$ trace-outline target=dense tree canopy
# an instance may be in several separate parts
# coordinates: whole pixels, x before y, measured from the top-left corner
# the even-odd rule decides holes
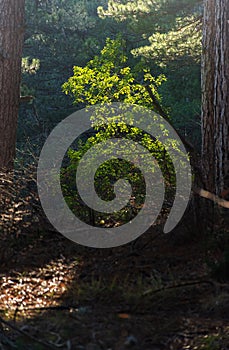
[[[72,67],[77,64],[83,65],[97,53],[102,48],[106,38],[115,30],[112,26],[112,20],[104,21],[100,19],[97,14],[97,7],[102,1],[78,1],[72,0],[28,1],[26,3],[26,29],[23,66],[24,73],[21,89],[23,95],[34,95],[34,101],[29,105],[22,104],[19,122],[18,141],[23,143],[29,139],[31,144],[39,143],[39,139],[44,141],[50,131],[56,123],[69,114],[75,109],[72,105],[72,101],[63,94],[61,87],[64,82],[70,75],[72,71]]]
[[[97,9],[99,14],[102,18],[114,18],[119,22],[123,22],[130,28],[137,39],[135,45],[131,51],[134,57],[140,57],[146,61],[149,66],[153,67],[155,72],[165,73],[167,81],[159,90],[163,97],[164,105],[169,108],[175,125],[184,135],[188,135],[195,144],[200,145],[200,135],[199,131],[200,117],[200,59],[201,55],[202,17],[202,1],[195,0],[189,1],[168,0],[164,1],[158,0],[141,1],[137,0],[129,1],[120,1],[118,2],[110,0],[106,8],[101,6]]]
[[[188,1],[168,0],[164,1],[158,0],[141,1],[137,0],[131,1],[122,1],[118,2],[110,0],[106,10],[101,5],[98,9],[98,12],[102,18],[110,17],[114,18],[118,21],[127,21],[133,30],[142,36],[142,41],[145,40],[145,44],[139,44],[132,50],[133,54],[142,56],[149,60],[156,62],[160,65],[164,65],[169,62],[184,59],[190,56],[199,62],[201,51],[201,7],[202,2],[197,0]]]
[[[229,207],[229,90],[229,8],[227,0],[0,0],[0,267],[0,311],[0,349],[137,349],[198,349],[209,350],[228,349],[229,339],[228,331],[229,229],[228,211]],[[17,126],[19,104],[19,122]]]
[[[126,55],[128,59],[128,66],[132,71],[140,61],[151,70],[153,76],[165,75],[167,79],[158,89],[164,107],[171,115],[174,125],[184,134],[197,144],[200,144],[200,39],[201,35],[200,28],[201,7],[198,1],[149,1],[145,2],[135,1],[127,2],[121,6],[121,2],[93,1],[68,1],[52,0],[48,1],[26,1],[27,25],[23,67],[25,72],[22,85],[22,94],[35,96],[31,105],[22,105],[19,122],[18,140],[24,143],[26,138],[32,144],[46,138],[49,132],[56,123],[82,104],[72,108],[72,100],[62,93],[61,86],[71,74],[73,66],[83,66],[96,55],[100,52],[105,43],[107,37],[114,39],[120,32],[125,42]],[[149,39],[154,37],[152,49]],[[120,10],[122,14],[120,19]]]

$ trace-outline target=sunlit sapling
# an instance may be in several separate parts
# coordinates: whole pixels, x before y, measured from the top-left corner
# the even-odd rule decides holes
[[[168,119],[168,115],[161,103],[161,98],[158,92],[158,88],[166,79],[163,74],[155,78],[147,67],[139,60],[132,69],[128,64],[127,52],[125,50],[125,43],[120,37],[115,40],[108,39],[105,46],[99,56],[95,56],[85,67],[74,66],[74,74],[63,86],[64,92],[73,96],[75,104],[91,105],[118,102],[124,102],[133,105],[139,105],[154,111]],[[104,125],[102,114],[98,113],[92,123],[95,127],[99,124],[94,136],[90,137],[85,144],[81,141],[78,145],[76,150],[69,150],[70,165],[64,175],[68,177],[70,173],[74,173],[80,159],[87,150],[94,145],[111,137],[125,137],[139,143],[149,151],[157,160],[160,165],[167,184],[174,184],[175,179],[173,166],[170,158],[163,145],[150,135],[136,127],[123,123],[121,119],[111,120],[109,125]],[[111,198],[113,191],[110,182],[120,177],[119,170],[120,165],[113,162],[104,164],[99,170],[95,185],[100,188],[100,192]],[[137,181],[135,187],[141,189],[143,182],[139,173],[134,173],[131,164],[124,166],[127,178],[129,171],[129,176]],[[115,179],[110,179],[107,174],[113,174]],[[99,183],[99,178],[103,178],[103,184]],[[132,150],[126,150],[131,154]]]
[[[74,73],[63,86],[63,90],[66,94],[70,94],[74,99],[75,104],[83,103],[86,105],[93,105],[99,103],[104,103],[121,101],[127,103],[141,105],[159,112],[158,108],[162,109],[161,102],[161,98],[158,92],[158,88],[166,79],[164,75],[159,75],[158,77],[154,77],[149,70],[139,59],[134,67],[130,67],[128,63],[128,53],[126,49],[125,41],[119,37],[114,40],[108,38],[105,46],[101,51],[100,55],[96,56],[83,67],[75,66],[73,70]],[[150,88],[152,95],[148,94]],[[151,99],[153,95],[154,100]]]

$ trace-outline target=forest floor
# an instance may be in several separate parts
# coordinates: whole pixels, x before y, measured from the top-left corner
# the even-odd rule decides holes
[[[167,235],[160,234],[161,227],[154,226],[134,243],[118,248],[99,250],[79,246],[54,232],[42,234],[38,232],[25,235],[12,244],[6,253],[2,247],[1,251],[0,336],[0,349],[39,350],[43,349],[84,350],[120,350],[131,349],[135,350],[186,349],[224,350],[229,349],[229,285],[226,281],[213,279],[210,273],[209,261],[220,259],[220,251],[213,249],[208,238],[190,237],[191,227],[189,229],[189,236],[179,233]]]

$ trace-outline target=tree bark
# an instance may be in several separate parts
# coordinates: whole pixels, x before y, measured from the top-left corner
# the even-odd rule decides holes
[[[229,76],[229,11],[228,0],[204,0],[204,19],[203,42],[202,77],[202,166],[203,180],[205,189],[218,195],[222,192],[223,188],[228,188],[229,184],[225,183],[229,172],[229,90],[228,86]]]
[[[13,167],[13,163],[15,155],[16,141],[17,120],[20,97],[21,64],[25,23],[24,25],[25,0],[0,0],[0,81],[0,162],[0,169],[3,168],[9,169]]]

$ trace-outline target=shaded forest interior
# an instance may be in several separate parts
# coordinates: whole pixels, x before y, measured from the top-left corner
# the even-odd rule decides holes
[[[2,93],[0,99],[0,240],[0,350],[35,350],[52,349],[75,350],[182,350],[186,349],[229,350],[229,223],[228,78],[228,63],[221,57],[228,57],[228,5],[226,0],[188,0],[127,1],[101,0],[18,0],[17,5],[11,0],[0,0],[0,85]],[[116,198],[115,183],[124,178],[131,187],[131,195],[125,207],[111,213],[93,210],[84,202],[76,185],[76,173],[81,159],[89,150],[110,138],[131,140],[145,148],[159,166],[163,177],[164,194],[159,215],[143,234],[124,245],[102,249],[84,246],[67,239],[49,221],[42,204],[37,176],[40,153],[50,133],[71,114],[79,112],[102,105],[92,117],[90,126],[66,149],[61,165],[59,181],[64,200],[74,215],[87,225],[109,231],[132,223],[144,209],[151,214],[152,209],[144,205],[147,195],[147,183],[141,171],[141,156],[130,147],[125,149],[128,161],[121,158],[106,161],[100,165],[94,176],[95,193],[106,203]],[[169,136],[167,146],[148,131],[124,122],[117,115],[106,125],[106,111],[103,103],[119,103],[148,110],[147,127],[151,126],[150,112],[161,116],[165,122],[158,133]],[[177,197],[182,198],[184,215],[170,233],[163,232]],[[176,187],[178,180],[177,171],[181,172],[190,158],[191,179],[184,191]],[[20,63],[20,73],[6,79],[12,54],[16,54],[14,65]],[[8,37],[5,22],[8,18],[13,35]],[[7,43],[7,37],[17,41],[18,34],[18,46]],[[145,170],[154,173],[155,168],[147,164]],[[20,54],[20,40],[24,40],[22,58]],[[176,136],[169,134],[169,125],[176,131]],[[110,149],[104,147],[103,153],[108,158]],[[19,83],[21,75],[20,91],[11,87]],[[182,197],[190,188],[189,200]],[[160,187],[162,181],[156,178],[155,183]],[[177,157],[179,168],[172,163]],[[15,18],[6,17],[14,11]],[[214,48],[215,58],[209,54]],[[173,159],[169,150],[175,150]]]

